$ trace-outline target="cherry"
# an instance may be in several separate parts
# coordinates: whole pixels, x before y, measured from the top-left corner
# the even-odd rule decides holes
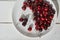
[[[25,21],[21,24],[24,26],[26,26],[26,22]]]
[[[44,26],[44,29],[47,30],[49,28],[46,26]]]
[[[38,5],[38,11],[42,10],[41,9],[40,5],[39,7]]]
[[[35,3],[38,3],[39,1],[40,0],[35,0]]]
[[[26,6],[25,5],[21,8],[25,11],[26,10]]]
[[[21,18],[18,20],[22,22],[22,21],[25,19]]]
[[[44,29],[44,25],[41,25],[41,28]]]
[[[46,19],[42,18],[40,19],[43,21]]]
[[[35,29],[38,30],[41,28],[37,26],[36,25]]]
[[[27,6],[27,2],[23,2],[23,5]]]
[[[43,2],[43,0],[39,0],[39,2]]]
[[[48,13],[48,12],[43,11],[44,16],[46,17]]]
[[[32,31],[32,27],[30,27],[29,26],[28,31]]]
[[[45,7],[44,11],[48,11],[48,9],[49,8]]]
[[[38,30],[42,32],[43,29],[41,28]]]
[[[50,19],[53,19],[53,16],[50,16]]]
[[[25,18],[23,23],[21,24],[24,26],[26,26],[28,20],[29,19]]]

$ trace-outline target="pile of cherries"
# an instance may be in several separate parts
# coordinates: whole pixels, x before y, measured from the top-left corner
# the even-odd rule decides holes
[[[47,28],[50,27],[52,21],[55,13],[55,11],[52,6],[53,5],[48,2],[49,1],[43,0],[27,0],[23,2],[22,10],[24,10],[25,11],[27,7],[31,8],[29,9],[32,10],[33,16],[33,21],[35,21],[35,29],[38,31],[43,31],[43,28],[45,30],[49,29]],[[23,25],[25,25],[27,24],[23,22]],[[21,17],[20,19],[22,20]],[[30,27],[30,29],[31,29],[31,28]]]

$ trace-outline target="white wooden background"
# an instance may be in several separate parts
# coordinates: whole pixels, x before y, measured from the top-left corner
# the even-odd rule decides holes
[[[18,32],[12,23],[12,11],[13,7],[16,2],[16,0],[1,0],[0,3],[0,40],[60,40],[60,24],[53,25],[55,26],[52,31],[43,37],[41,38],[30,38],[25,36]],[[60,23],[60,12],[59,14],[59,18],[58,16],[57,22]],[[60,1],[58,0],[58,4]],[[60,4],[59,5],[60,7]],[[60,8],[59,7],[59,9],[60,9]],[[8,25],[8,23],[9,23],[9,24]]]

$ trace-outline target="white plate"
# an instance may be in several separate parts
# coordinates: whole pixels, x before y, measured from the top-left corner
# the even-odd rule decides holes
[[[28,7],[26,10],[27,11],[23,11],[21,7],[23,6],[23,4],[24,0],[21,0],[17,1],[17,2],[14,7],[12,16],[13,22],[18,31],[27,36],[32,37],[39,37],[48,33],[48,31],[49,33],[51,29],[52,31],[52,27],[54,27],[56,20],[57,16],[57,12],[56,8],[54,4],[51,0],[47,0],[53,5],[53,9],[54,8],[56,12],[52,21],[51,25],[48,29],[48,30],[45,31],[45,30],[41,32],[38,32],[33,29],[32,32],[28,32],[27,29],[27,27],[25,27],[24,28],[21,24],[21,22],[19,22],[19,18],[20,18],[22,14],[27,15],[29,13],[31,13],[30,15],[32,15],[32,14],[31,10],[30,11]],[[30,24],[26,25],[28,26]],[[32,22],[33,22],[33,21],[32,20]]]

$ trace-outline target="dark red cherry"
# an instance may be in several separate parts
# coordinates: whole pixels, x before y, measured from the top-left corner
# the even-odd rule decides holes
[[[39,0],[39,2],[43,2],[43,0]]]
[[[28,31],[32,31],[32,27],[30,27],[29,26]]]
[[[22,21],[25,19],[21,18],[18,20],[22,22]]]
[[[26,6],[24,5],[23,4],[22,10],[26,11],[24,10],[26,10]]]

